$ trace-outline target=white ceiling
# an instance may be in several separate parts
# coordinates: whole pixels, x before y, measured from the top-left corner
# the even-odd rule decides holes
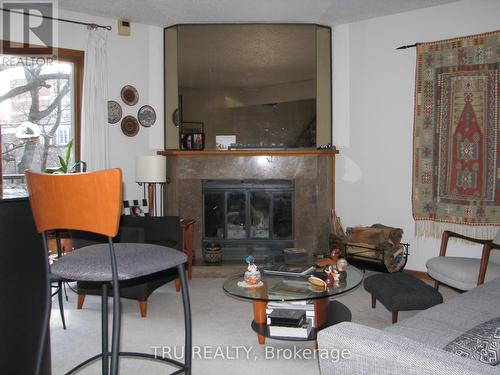
[[[134,22],[162,26],[168,26],[179,23],[255,22],[293,22],[316,23],[333,25],[353,22],[376,17],[454,2],[459,0],[58,0],[59,8],[95,15],[116,18],[121,18]]]

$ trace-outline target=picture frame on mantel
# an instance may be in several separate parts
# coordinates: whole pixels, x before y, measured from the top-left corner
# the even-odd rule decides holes
[[[232,145],[236,143],[236,135],[216,135],[216,150],[220,151],[224,151],[228,150],[231,146]]]
[[[204,150],[205,146],[204,122],[189,122],[183,121],[180,126],[179,139],[179,146],[180,150]]]

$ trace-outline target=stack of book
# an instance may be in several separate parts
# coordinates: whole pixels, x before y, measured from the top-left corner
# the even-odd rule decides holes
[[[299,302],[269,302],[266,310],[269,333],[270,337],[301,338],[308,338],[312,329],[314,326],[314,305],[305,301],[301,301]]]

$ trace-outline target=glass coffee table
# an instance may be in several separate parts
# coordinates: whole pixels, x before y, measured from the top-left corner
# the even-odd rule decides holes
[[[252,301],[253,307],[254,319],[251,325],[253,329],[257,334],[259,344],[265,344],[265,337],[270,337],[266,319],[266,309],[268,302],[280,302],[309,301],[314,304],[314,314],[315,324],[307,339],[302,338],[278,337],[272,336],[273,339],[296,340],[316,340],[317,332],[322,329],[337,323],[351,320],[351,312],[346,306],[337,301],[329,301],[330,297],[338,297],[358,287],[363,279],[363,272],[353,266],[348,266],[346,270],[346,279],[333,286],[326,288],[319,288],[312,285],[308,282],[308,276],[290,276],[267,274],[261,270],[263,286],[255,288],[246,288],[238,286],[238,282],[243,281],[243,274],[239,274],[229,277],[223,284],[224,291],[229,295],[236,298]]]

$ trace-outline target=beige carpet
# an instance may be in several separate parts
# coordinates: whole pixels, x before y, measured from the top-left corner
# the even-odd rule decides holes
[[[265,345],[259,345],[255,333],[251,330],[252,304],[226,296],[222,289],[223,278],[195,278],[189,283],[192,308],[193,330],[193,344],[198,351],[195,355],[193,363],[193,375],[232,374],[264,374],[311,375],[320,374],[317,359],[303,359],[305,349],[314,349],[313,342],[287,342],[268,339]],[[154,353],[154,347],[163,347],[173,355],[182,355],[183,335],[183,316],[181,295],[175,292],[174,285],[170,283],[157,290],[149,299],[149,310],[147,319],[140,318],[137,301],[123,300],[123,323],[122,350]],[[65,374],[75,364],[97,353],[100,348],[100,297],[88,296],[83,310],[76,310],[76,295],[69,291],[69,302],[65,304],[67,330],[63,331],[56,300],[54,300],[51,322],[52,361],[53,375]],[[380,303],[375,310],[371,308],[370,296],[361,287],[338,299],[352,310],[353,321],[379,328],[391,324],[391,315]],[[150,361],[121,359],[121,374],[155,375],[169,373],[167,366]],[[82,370],[80,374],[100,374],[100,361]],[[449,289],[441,288],[445,299],[457,294]],[[412,316],[416,312],[400,312],[400,320]],[[289,359],[294,350],[300,354],[298,359]]]

